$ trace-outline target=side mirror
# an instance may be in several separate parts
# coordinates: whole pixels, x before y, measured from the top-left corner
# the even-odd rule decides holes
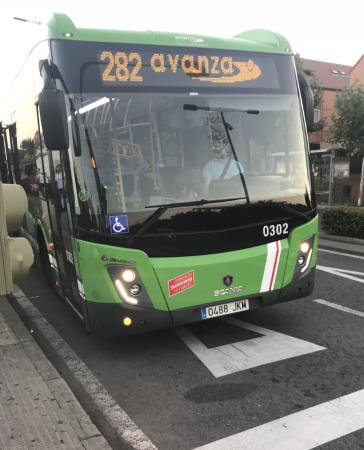
[[[312,91],[310,85],[305,77],[302,73],[298,73],[298,79],[301,95],[304,111],[307,129],[308,133],[309,132],[313,131],[314,127],[314,103]]]
[[[45,83],[45,86],[39,95],[38,99],[40,116],[45,144],[49,150],[67,150],[69,146],[69,139],[67,121],[67,117],[64,93],[49,83]]]

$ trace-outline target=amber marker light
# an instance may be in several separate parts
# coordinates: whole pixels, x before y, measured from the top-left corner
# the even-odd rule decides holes
[[[124,317],[122,321],[123,325],[127,327],[131,326],[132,324],[132,319],[129,317]]]
[[[94,157],[92,157],[91,160],[91,164],[94,170],[96,169],[96,161]]]

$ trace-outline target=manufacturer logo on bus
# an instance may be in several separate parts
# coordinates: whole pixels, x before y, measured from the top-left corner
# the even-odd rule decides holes
[[[192,36],[184,36],[178,35],[180,36],[175,36],[176,40],[181,40],[188,41],[190,43],[202,43],[205,41],[201,38]]]
[[[228,287],[232,284],[233,280],[233,277],[230,275],[226,275],[223,279],[223,281],[224,285]]]
[[[227,287],[223,289],[214,290],[214,295],[215,297],[227,295],[235,294],[239,293],[243,291],[243,287],[240,285],[239,286],[231,287]]]

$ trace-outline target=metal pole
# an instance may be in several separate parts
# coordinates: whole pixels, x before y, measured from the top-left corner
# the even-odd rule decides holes
[[[334,183],[335,163],[335,153],[336,153],[335,149],[332,149],[330,153],[330,167],[329,186],[329,194],[328,205],[331,206],[333,205],[333,197],[334,193],[333,191],[334,187]]]
[[[8,182],[8,172],[6,155],[3,134],[3,129],[1,121],[0,123],[0,181],[4,182],[4,183]]]

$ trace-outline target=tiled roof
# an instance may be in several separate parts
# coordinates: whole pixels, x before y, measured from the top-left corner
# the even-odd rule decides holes
[[[334,63],[325,62],[306,59],[301,59],[303,65],[303,69],[306,76],[309,80],[316,78],[319,80],[322,87],[327,89],[331,89],[340,90],[348,86],[349,82],[349,74],[352,66],[350,66]]]

